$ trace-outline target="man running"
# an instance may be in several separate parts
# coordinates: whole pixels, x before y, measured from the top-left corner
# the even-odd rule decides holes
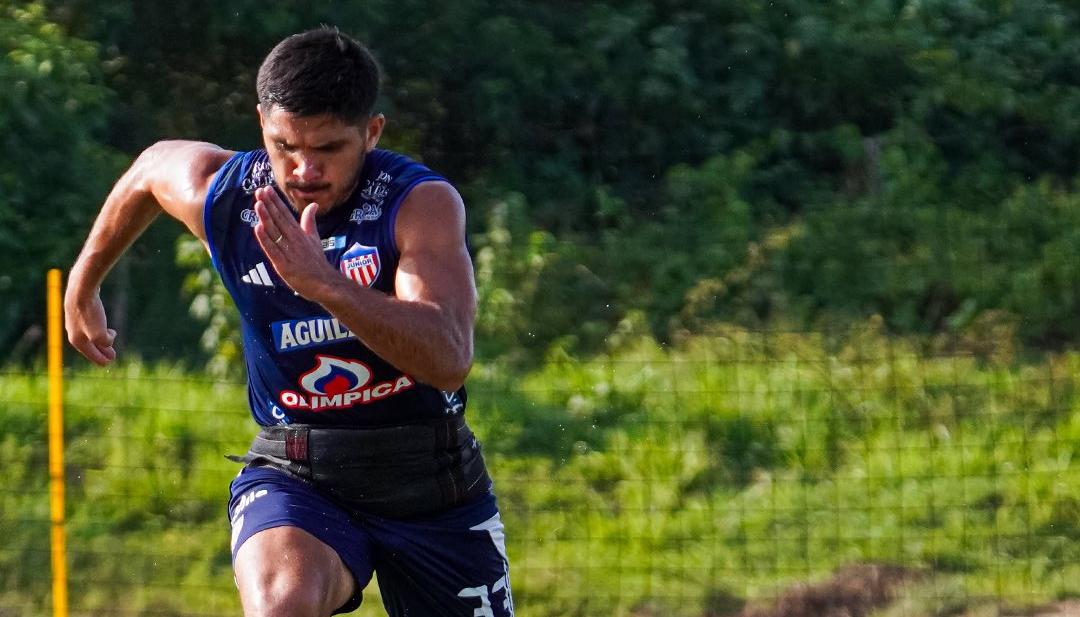
[[[251,413],[261,428],[232,483],[229,509],[235,577],[246,616],[320,616],[353,611],[375,571],[386,610],[391,616],[513,615],[502,524],[478,444],[463,419],[467,396],[463,384],[471,366],[476,294],[465,238],[465,208],[456,190],[444,178],[402,155],[376,148],[386,119],[373,111],[380,83],[379,69],[368,49],[335,29],[325,27],[285,38],[266,57],[257,75],[258,112],[265,149],[236,153],[205,142],[160,141],[143,152],[112,189],[69,276],[64,305],[69,342],[100,366],[115,360],[114,331],[108,328],[98,289],[111,266],[162,210],[181,222],[204,243],[240,313]]]

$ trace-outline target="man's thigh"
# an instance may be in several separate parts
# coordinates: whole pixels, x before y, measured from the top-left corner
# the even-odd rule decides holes
[[[350,612],[360,604],[362,590],[370,580],[373,572],[372,549],[368,534],[356,525],[343,510],[317,493],[307,484],[271,467],[245,468],[233,481],[230,488],[229,516],[232,528],[231,547],[235,574],[245,608],[257,602],[281,602],[294,598],[316,603],[331,602],[336,612]]]
[[[431,617],[447,616],[506,617],[514,615],[501,518],[493,495],[481,500],[436,517],[407,522],[395,521],[373,517],[365,518],[364,526],[370,532],[374,544],[375,568],[384,605],[390,616]]]

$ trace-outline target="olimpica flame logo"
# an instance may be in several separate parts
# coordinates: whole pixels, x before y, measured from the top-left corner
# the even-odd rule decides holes
[[[319,411],[348,408],[358,404],[365,404],[385,398],[412,387],[415,382],[407,375],[403,374],[393,380],[370,384],[373,376],[371,371],[364,363],[354,360],[325,355],[316,355],[317,365],[311,370],[301,376],[299,382],[301,392],[287,390],[280,393],[279,400],[283,406],[293,409],[309,409],[313,411]]]
[[[318,354],[317,359],[319,363],[315,368],[302,376],[300,380],[300,387],[308,393],[332,396],[346,393],[366,385],[371,378],[371,371],[363,364],[357,361],[349,360]]]

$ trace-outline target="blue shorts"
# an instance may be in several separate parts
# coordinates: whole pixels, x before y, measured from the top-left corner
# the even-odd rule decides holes
[[[272,467],[245,467],[230,485],[229,518],[232,528],[231,550],[234,560],[239,547],[256,532],[279,526],[293,526],[303,529],[334,549],[356,579],[357,593],[334,614],[350,612],[360,606],[362,591],[376,572],[385,609],[391,617],[405,616],[416,617],[450,615],[513,616],[513,608],[502,524],[494,495],[490,493],[476,501],[438,515],[402,521],[347,512],[306,483]]]

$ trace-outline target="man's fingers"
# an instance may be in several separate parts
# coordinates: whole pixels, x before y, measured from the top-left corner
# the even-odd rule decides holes
[[[255,196],[256,200],[254,206],[260,222],[267,228],[267,232],[271,238],[277,238],[282,232],[281,228],[286,224],[280,214],[273,201],[276,196],[273,189],[269,187],[262,187],[256,190]]]
[[[108,327],[105,331],[92,338],[93,343],[99,348],[106,347],[111,347],[118,332]]]
[[[108,358],[105,357],[92,342],[87,341],[79,344],[73,343],[77,350],[85,357],[92,362],[99,365],[103,365],[108,362]]]
[[[90,346],[96,354],[97,360],[90,358],[99,364],[106,364],[114,360],[116,356],[116,352],[113,346],[117,333],[114,329],[109,328],[93,339]]]
[[[70,341],[75,348],[85,357],[92,362],[100,366],[108,365],[116,356],[115,351],[110,345],[102,348],[93,341],[86,339],[79,339]]]
[[[111,362],[115,359],[116,355],[115,349],[110,345],[108,346],[98,346],[97,350],[99,353],[105,360],[104,364]]]
[[[279,238],[277,235],[271,236],[267,226],[261,221],[254,228],[255,237],[263,251],[272,261],[276,256],[280,255],[279,250],[286,243],[283,239],[278,242],[273,241]]]
[[[297,224],[291,209],[282,202],[279,196],[272,187],[262,187],[256,191],[256,211],[260,216],[260,220],[269,219],[267,222],[276,228],[272,231],[284,232]]]
[[[310,203],[302,212],[300,220],[300,226],[304,233],[311,237],[318,239],[319,238],[316,222],[316,216],[318,209],[318,203]]]
[[[268,186],[264,188],[264,196],[263,201],[273,205],[278,214],[287,215],[291,220],[292,212],[292,208],[284,201],[279,193],[272,187]]]
[[[267,239],[281,241],[285,234],[281,228],[275,221],[269,210],[270,210],[266,203],[261,201],[256,201],[255,206],[256,213],[259,218],[259,222],[256,226],[256,233],[258,236],[258,230],[261,225]]]

